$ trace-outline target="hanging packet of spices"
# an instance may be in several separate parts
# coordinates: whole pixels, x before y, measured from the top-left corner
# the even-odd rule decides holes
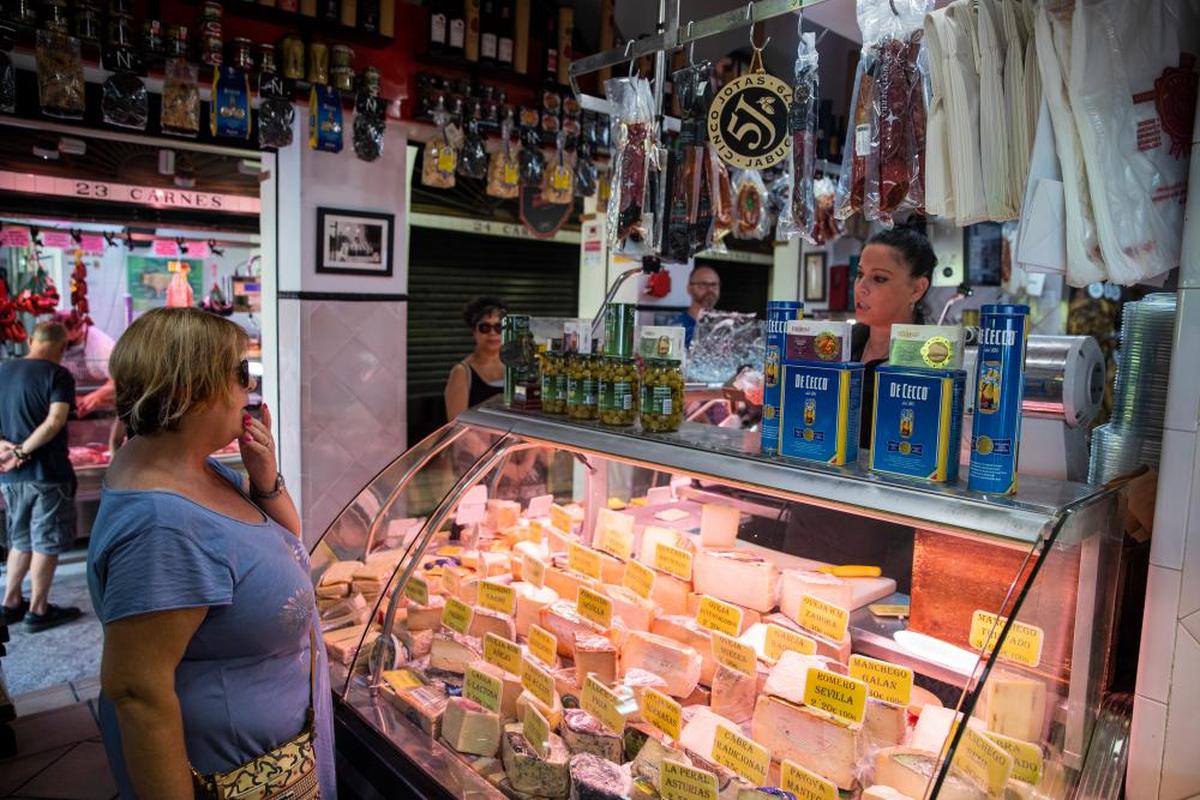
[[[519,172],[517,160],[512,141],[512,118],[510,114],[501,125],[500,148],[489,157],[486,192],[488,196],[504,199],[512,199],[517,197],[519,192]]]
[[[250,85],[248,75],[238,67],[224,66],[213,67],[212,100],[210,108],[210,130],[213,136],[247,140],[250,136],[251,121],[250,112]]]
[[[605,82],[606,97],[617,109],[612,118],[613,165],[612,188],[607,210],[609,245],[614,252],[633,257],[653,254],[655,232],[654,201],[649,185],[651,166],[658,158],[654,116],[654,103],[648,81],[639,77],[612,78]]]
[[[337,89],[326,85],[313,84],[310,93],[310,118],[309,149],[336,153],[341,152],[343,145],[343,113],[340,94]]]
[[[122,28],[125,32],[116,39],[111,38],[104,46],[103,61],[113,72],[106,80],[102,88],[101,111],[105,123],[119,127],[145,131],[149,118],[148,94],[144,84],[137,74],[142,71],[142,63],[131,43],[131,32]]]
[[[779,224],[780,238],[789,239],[800,236],[809,244],[814,244],[815,206],[814,191],[816,137],[818,94],[818,57],[815,34],[801,32],[798,43],[792,104],[789,117],[789,125],[792,145],[787,167],[789,191]]]
[[[545,202],[559,205],[571,203],[574,195],[574,172],[566,151],[567,134],[560,130],[556,137],[556,150],[546,175],[542,190],[542,197]]]
[[[711,62],[704,61],[674,72],[673,79],[682,117],[677,145],[678,152],[671,184],[671,195],[667,215],[667,227],[663,255],[668,261],[685,262],[701,248],[703,239],[695,234],[700,221],[701,192],[706,183],[703,179],[706,141],[705,121],[711,96]],[[707,207],[711,208],[711,201],[703,201]]]
[[[454,188],[456,181],[456,171],[458,156],[453,136],[457,129],[450,125],[450,116],[440,102],[433,115],[436,127],[435,133],[425,145],[422,161],[422,183],[432,188]]]
[[[71,119],[82,119],[85,111],[85,84],[79,39],[62,34],[40,29],[37,33],[36,59],[39,99],[42,112],[48,116]]]
[[[182,58],[176,58],[165,61],[163,92],[160,116],[160,126],[163,133],[181,136],[196,137],[200,129],[200,98],[197,83],[197,69]]]

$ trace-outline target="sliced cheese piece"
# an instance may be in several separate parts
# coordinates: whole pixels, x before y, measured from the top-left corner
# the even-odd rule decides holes
[[[428,735],[435,738],[440,735],[442,718],[448,699],[445,690],[430,684],[404,689],[398,692],[385,694],[405,717]]]
[[[644,742],[633,759],[631,767],[631,774],[636,778],[641,778],[647,780],[658,790],[661,786],[661,773],[663,761],[673,761],[690,766],[691,762],[684,753],[667,745],[657,736],[652,734]]]
[[[901,745],[906,741],[908,710],[906,706],[898,706],[868,697],[866,704],[863,726],[863,735],[870,749],[876,749]]]
[[[705,707],[690,707],[685,710],[685,720],[678,743],[688,751],[706,760],[711,760],[718,725],[723,724],[733,731],[741,732],[741,726]]]
[[[909,797],[922,798],[936,773],[937,757],[932,754],[902,747],[880,749],[875,755],[874,783],[888,786]],[[962,800],[984,800],[988,795],[963,777],[952,771],[948,775],[938,794],[939,799]]]
[[[485,526],[494,530],[499,530],[517,525],[520,516],[521,506],[519,502],[499,499],[488,499],[485,508]]]
[[[352,580],[355,572],[364,567],[364,563],[356,560],[346,560],[333,562],[325,571],[318,582],[318,586],[332,586],[342,584],[348,585]]]
[[[623,737],[609,730],[595,717],[582,709],[573,708],[564,711],[561,729],[561,735],[568,749],[572,754],[589,753],[616,763],[622,763],[624,746]]]
[[[607,686],[615,682],[618,676],[618,653],[616,647],[607,637],[597,634],[589,635],[577,635],[575,639],[575,659],[576,681],[579,686],[584,686],[588,674],[594,673]]]
[[[740,512],[734,507],[713,503],[703,504],[701,514],[700,539],[702,547],[709,548],[731,548],[735,546],[740,522]]]
[[[781,588],[780,611],[791,619],[798,618],[801,598],[805,593],[845,609],[853,609],[853,589],[850,580],[814,571],[789,569],[782,572],[780,583]]]
[[[511,585],[516,591],[516,614],[515,619],[516,631],[518,635],[524,637],[528,636],[531,624],[540,624],[540,614],[542,609],[559,599],[558,595],[552,588],[545,586],[539,588],[530,583],[518,582]]]
[[[445,597],[432,594],[429,597],[429,605],[423,606],[409,605],[407,611],[406,626],[411,630],[435,630],[440,627],[445,605]]]
[[[562,699],[565,707],[569,706],[574,707],[578,705],[581,692],[581,685],[576,680],[576,672],[574,667],[565,667],[552,670],[550,674],[554,681],[555,690]]]
[[[481,659],[470,663],[469,666],[500,680],[502,686],[500,715],[507,720],[515,719],[517,715],[517,701],[524,689],[518,676],[505,670],[501,667]]]
[[[578,595],[578,591],[581,585],[599,592],[600,582],[582,574],[564,567],[552,566],[547,566],[544,575],[544,584],[556,592],[559,598],[574,603]]]
[[[830,664],[828,659],[815,655],[805,655],[795,651],[785,651],[777,662],[771,669],[764,688],[764,692],[796,704],[802,704],[808,672],[811,667],[828,669]]]
[[[658,609],[652,600],[640,596],[635,592],[623,585],[611,584],[604,584],[601,591],[612,600],[613,614],[621,618],[627,628],[631,630],[649,631]]]
[[[574,800],[623,800],[628,797],[632,784],[632,778],[614,762],[588,752],[573,754],[569,761],[570,783],[570,797]]]
[[[922,709],[909,741],[910,748],[934,754],[940,753],[950,734],[952,727],[956,720],[961,720],[962,715],[953,709],[930,705]],[[985,729],[983,722],[973,717],[966,722],[970,727],[982,733]]]
[[[523,723],[528,706],[532,706],[542,713],[552,730],[557,730],[562,720],[563,710],[561,698],[557,690],[554,695],[554,707],[548,707],[526,689],[519,696],[516,703],[516,718]]]
[[[622,675],[635,668],[643,669],[656,674],[667,682],[669,695],[682,698],[690,695],[700,681],[702,658],[695,649],[669,638],[641,631],[631,631],[624,643],[620,655],[620,666]]]
[[[860,800],[917,800],[889,786],[878,784],[866,787],[860,795]]]
[[[718,664],[713,678],[710,704],[713,712],[740,724],[749,721],[753,714],[758,688],[757,675],[749,675]]]
[[[774,609],[778,602],[779,571],[773,562],[760,557],[734,550],[717,550],[702,548],[695,553],[693,564],[693,582],[696,593],[710,595],[718,599],[765,613]]]
[[[856,764],[860,754],[861,740],[861,726],[845,723],[808,707],[794,704],[770,695],[763,695],[758,698],[752,720],[752,737],[768,749],[775,760],[789,759],[835,783],[840,789],[851,790],[854,785]]]
[[[710,688],[699,683],[693,693],[687,697],[680,700],[680,702],[684,707],[696,705],[711,707],[712,697],[712,692]]]
[[[574,659],[576,636],[605,635],[605,631],[579,615],[574,602],[559,600],[543,608],[540,613],[540,626],[550,633],[554,634],[557,640],[557,650],[560,656]]]
[[[711,642],[711,632],[697,623],[693,616],[671,615],[657,617],[652,623],[651,632],[657,635],[665,636],[695,649],[702,657],[700,683],[711,686],[716,665],[712,655]]]
[[[490,757],[495,756],[500,747],[501,725],[499,715],[464,697],[450,697],[442,716],[441,737],[457,752]]]
[[[625,568],[624,561],[606,552],[599,551],[602,570],[602,583],[620,585],[624,576]]]
[[[908,711],[910,718],[914,719],[918,717],[924,705],[943,706],[942,701],[934,694],[930,691],[921,687],[914,685],[911,691],[910,702],[908,706]]]
[[[691,581],[686,581],[675,576],[655,569],[655,578],[651,592],[651,598],[659,607],[662,614],[677,615],[688,615],[689,602],[693,587]]]
[[[520,724],[506,725],[503,733],[501,751],[505,774],[513,789],[543,798],[567,798],[570,789],[569,754],[561,738],[552,733],[550,737],[548,757],[544,759],[537,754],[525,739]]]
[[[480,640],[450,632],[440,632],[434,634],[430,652],[430,667],[436,669],[462,675],[468,664],[482,657],[482,648]]]
[[[1040,741],[1045,724],[1047,701],[1047,687],[1041,680],[1015,673],[995,670],[987,679],[974,715],[981,720],[989,731],[1025,741]]]
[[[512,616],[481,607],[476,607],[472,616],[470,625],[467,632],[469,636],[482,640],[486,633],[492,633],[511,642],[516,642],[516,626]]]

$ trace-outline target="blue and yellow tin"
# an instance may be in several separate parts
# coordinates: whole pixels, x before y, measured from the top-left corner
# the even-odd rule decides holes
[[[958,476],[966,372],[962,370],[936,370],[884,365],[877,368],[870,468],[877,472],[897,474],[937,482],[955,482]]]
[[[834,465],[843,465],[857,460],[858,453],[863,364],[850,362],[831,364],[812,362],[798,362],[783,364],[782,412],[780,422],[779,446],[781,455],[818,461]]]
[[[992,304],[981,307],[975,406],[973,420],[968,489],[995,494],[1014,494],[1017,490],[1018,478],[1017,471],[1024,383],[1024,365],[1029,319],[1029,307],[1023,305]]]
[[[768,301],[767,309],[762,417],[760,422],[761,454],[774,455],[778,452],[781,387],[781,368],[783,361],[786,330],[788,323],[803,316],[803,304],[797,301]]]

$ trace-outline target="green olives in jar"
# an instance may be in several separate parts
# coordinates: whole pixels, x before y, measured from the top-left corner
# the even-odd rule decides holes
[[[567,384],[566,357],[561,351],[561,340],[552,340],[551,347],[541,354],[542,374],[542,407],[544,412],[550,414],[565,414],[567,410]]]
[[[597,381],[594,368],[598,359],[591,355],[574,353],[567,356],[566,363],[567,382],[566,413],[571,419],[595,419],[597,415]]]
[[[684,380],[680,362],[676,360],[660,359],[649,359],[645,361],[640,398],[641,424],[643,430],[647,432],[671,432],[679,429],[683,417],[684,395]]]
[[[600,364],[598,385],[599,397],[599,419],[604,424],[618,426],[630,426],[636,421],[638,414],[639,376],[636,362],[633,358],[605,357]]]

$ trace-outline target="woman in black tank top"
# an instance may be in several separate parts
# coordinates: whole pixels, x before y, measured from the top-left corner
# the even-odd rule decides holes
[[[479,297],[467,304],[463,316],[473,335],[475,346],[471,354],[451,368],[444,393],[447,420],[455,419],[461,412],[486,400],[502,391],[504,369],[500,359],[501,335],[501,321],[508,309],[501,299],[493,297]]]

